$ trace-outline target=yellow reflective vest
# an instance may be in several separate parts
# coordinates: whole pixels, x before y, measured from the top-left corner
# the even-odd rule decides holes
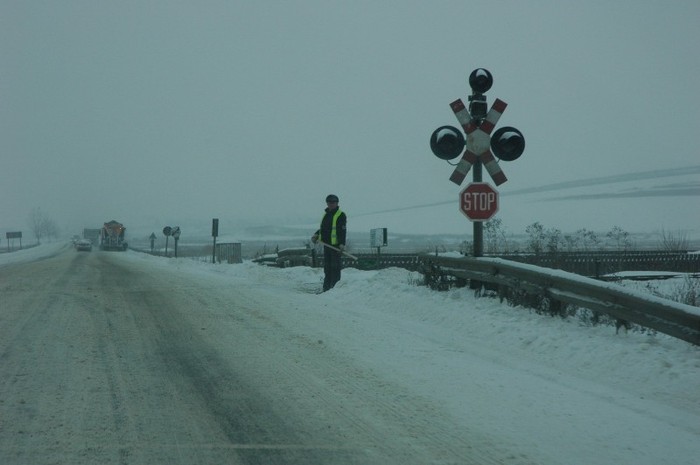
[[[330,245],[338,245],[337,230],[337,221],[343,212],[339,208],[334,214],[332,218],[331,226],[331,230]],[[325,213],[321,221],[321,228],[323,227],[323,218],[325,218]],[[321,229],[318,230],[320,234]]]

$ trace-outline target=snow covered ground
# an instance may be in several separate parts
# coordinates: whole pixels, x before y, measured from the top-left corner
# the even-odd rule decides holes
[[[409,387],[412,395],[438,402],[453,414],[460,427],[473,432],[475,438],[496,436],[523,455],[507,463],[526,463],[522,456],[541,464],[696,465],[700,460],[700,348],[661,334],[649,334],[632,331],[616,335],[613,326],[591,326],[579,320],[546,317],[524,308],[506,306],[496,299],[476,298],[468,288],[437,292],[419,285],[422,275],[395,268],[375,271],[344,270],[341,282],[332,291],[318,295],[313,292],[321,288],[322,270],[301,267],[282,269],[265,267],[248,262],[236,265],[214,265],[189,259],[164,259],[130,251],[119,256],[133,266],[148,270],[187,275],[193,283],[206,283],[201,292],[209,292],[212,286],[241,286],[254,290],[277,320],[305,335],[308,339],[351,355],[356,362],[387,379]],[[61,253],[66,244],[49,244],[0,256],[0,266]],[[655,282],[655,290],[678,285],[678,279]]]

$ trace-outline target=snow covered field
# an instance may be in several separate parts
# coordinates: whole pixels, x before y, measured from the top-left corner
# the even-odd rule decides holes
[[[248,262],[238,265],[216,265],[185,259],[164,259],[130,251],[117,256],[138,269],[185,276],[203,292],[211,292],[211,287],[243,287],[251,290],[264,305],[259,309],[319,346],[341,352],[382,378],[407,388],[411,395],[430,400],[451,412],[455,427],[470,431],[475,439],[497,437],[510,448],[522,453],[506,463],[568,464],[695,465],[700,459],[700,348],[664,335],[629,332],[617,335],[611,326],[589,326],[575,319],[565,320],[538,315],[527,309],[508,306],[490,298],[475,298],[468,288],[436,293],[419,284],[422,275],[395,268],[376,271],[343,270],[342,280],[332,291],[318,295],[312,293],[321,287],[322,270],[303,267],[282,269],[265,267]],[[51,244],[0,256],[0,266],[31,260],[64,252],[65,244]],[[657,288],[677,285],[675,280],[656,282]]]

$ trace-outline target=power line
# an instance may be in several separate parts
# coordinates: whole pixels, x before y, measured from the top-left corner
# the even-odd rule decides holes
[[[578,180],[561,182],[528,188],[520,189],[500,194],[501,196],[531,194],[555,191],[589,186],[613,184],[617,183],[674,177],[696,174],[700,174],[700,165],[692,165],[687,167],[658,170],[653,170],[617,175],[610,175],[601,177],[589,178]],[[451,200],[387,209],[365,213],[355,214],[352,216],[359,217],[394,212],[405,211],[451,204],[456,203],[455,198]],[[678,190],[679,195],[695,195],[697,190]]]

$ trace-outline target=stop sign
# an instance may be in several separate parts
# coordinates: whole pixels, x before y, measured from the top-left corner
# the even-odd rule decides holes
[[[499,206],[498,192],[488,183],[477,182],[468,184],[460,193],[460,210],[470,221],[486,221],[492,218],[498,210]]]

